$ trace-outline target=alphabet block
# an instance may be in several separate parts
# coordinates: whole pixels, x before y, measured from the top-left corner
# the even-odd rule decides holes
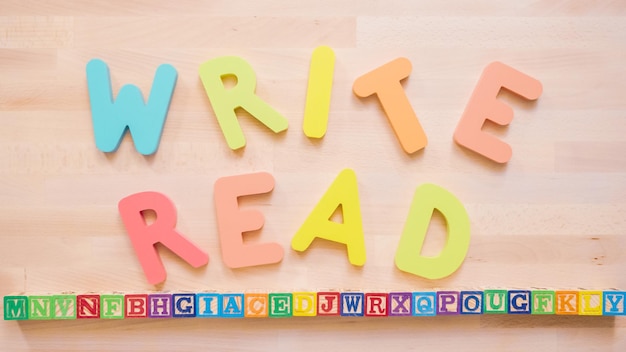
[[[335,316],[340,315],[340,292],[317,292],[317,303],[318,301],[317,314],[319,316]]]
[[[556,301],[556,315],[578,315],[578,291],[555,291]]]
[[[124,319],[124,295],[116,294],[111,295],[100,295],[100,305],[101,303],[100,311],[100,315],[101,319]]]
[[[508,296],[509,314],[531,314],[531,291],[523,290],[508,290]]]
[[[603,291],[588,291],[579,291],[579,296],[578,307],[579,315],[602,315],[603,309],[602,310],[603,296]]]
[[[53,304],[53,309],[52,311],[53,315],[53,319],[77,319],[77,311],[76,307],[77,303],[77,296],[73,295],[54,295],[52,300]]]
[[[245,303],[245,307],[244,316],[246,317],[257,318],[268,317],[269,313],[269,298],[268,294],[246,293],[244,296]]]
[[[316,316],[317,298],[316,292],[293,292],[293,316]]]
[[[389,300],[388,302],[389,306],[389,316],[412,316],[411,306],[412,307],[412,292],[393,292],[388,294]]]
[[[388,315],[388,308],[387,310],[388,302],[388,293],[365,293],[365,311],[364,316],[381,316],[383,317]]]
[[[289,317],[293,316],[292,305],[293,296],[292,293],[270,293],[269,296],[270,306],[269,317],[277,318],[284,317]]]
[[[222,308],[220,316],[226,318],[244,318],[244,294],[229,293],[231,294],[221,294],[222,305],[221,306]]]
[[[533,290],[531,295],[532,301],[531,314],[540,315],[551,315],[555,314],[555,306],[556,308],[555,299],[555,291],[545,290]]]
[[[176,318],[183,318],[196,317],[196,301],[195,294],[191,293],[178,293],[172,295],[172,316]]]
[[[100,319],[100,295],[76,295],[77,315],[77,319]]]
[[[215,318],[221,316],[222,308],[222,301],[221,294],[215,293],[196,293],[196,303],[197,317],[210,318]]]
[[[625,303],[626,299],[626,291],[604,291],[603,294],[603,315],[611,316],[626,315]],[[6,307],[5,309],[5,316],[6,314]]]
[[[413,316],[436,316],[437,296],[436,292],[413,292]]]
[[[341,292],[341,316],[364,316],[364,293],[354,292]]]
[[[460,314],[460,306],[459,302],[460,296],[460,292],[456,291],[438,291],[437,294],[437,315],[456,315]]]
[[[48,320],[53,318],[52,306],[53,300],[53,296],[29,296],[28,299],[29,306],[28,309],[28,320]]]
[[[149,309],[148,316],[151,318],[167,318],[172,317],[172,294],[148,294]]]
[[[128,294],[124,296],[124,305],[125,311],[124,318],[148,318],[148,294]]]
[[[460,303],[461,305],[460,310],[460,314],[483,314],[483,291],[461,291],[460,296]]]
[[[11,296],[4,296],[4,320],[28,320],[29,316],[28,308],[29,306],[29,301],[27,296],[17,295]]]
[[[484,290],[484,314],[508,314],[508,302],[507,298],[508,292],[507,290]]]

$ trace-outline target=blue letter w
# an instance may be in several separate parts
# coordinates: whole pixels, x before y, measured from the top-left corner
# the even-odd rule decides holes
[[[177,77],[177,70],[169,64],[160,65],[157,69],[147,104],[145,103],[141,92],[138,87],[130,84],[123,86],[118,93],[117,101],[113,101],[111,82],[108,67],[105,62],[99,59],[93,59],[87,65],[87,78],[95,139],[97,148],[104,152],[112,152],[116,151],[127,128],[129,129],[137,151],[144,155],[150,155],[156,152],[158,147]]]

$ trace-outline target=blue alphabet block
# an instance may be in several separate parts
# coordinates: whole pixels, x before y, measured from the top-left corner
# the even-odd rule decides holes
[[[172,294],[172,307],[173,317],[179,318],[186,317],[196,317],[196,295],[192,293],[180,293],[178,294]]]
[[[483,291],[461,291],[460,296],[460,301],[461,305],[460,312],[462,314],[483,314]]]
[[[436,316],[436,308],[437,296],[435,292],[413,292],[413,307],[412,312],[413,316]]]
[[[196,308],[196,316],[206,318],[216,317],[220,317],[222,309],[222,303],[221,294],[213,293],[196,293],[196,300],[195,304]]]
[[[626,292],[622,291],[603,291],[603,315],[610,316],[626,315],[626,309],[625,311],[626,303]]]
[[[222,294],[221,298],[222,302],[222,308],[220,316],[227,318],[244,318],[244,294],[237,294],[233,293],[231,294]]]
[[[341,316],[364,316],[364,293],[352,292],[345,292],[341,294]]]
[[[531,291],[525,290],[508,290],[508,310],[509,314],[531,314]]]

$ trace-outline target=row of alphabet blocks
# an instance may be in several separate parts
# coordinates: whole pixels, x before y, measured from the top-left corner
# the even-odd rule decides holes
[[[480,291],[396,292],[303,292],[281,293],[216,293],[212,292],[190,293],[112,294],[13,295],[4,297],[4,320],[90,319],[165,318],[207,317],[238,318],[310,316],[366,316],[370,317],[455,315],[462,314],[530,314],[585,315],[625,315],[626,291],[562,291],[540,290],[485,290]]]

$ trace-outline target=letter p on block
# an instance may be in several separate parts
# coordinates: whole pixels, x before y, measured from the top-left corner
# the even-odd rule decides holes
[[[513,119],[513,110],[507,105],[496,99],[502,87],[529,100],[537,100],[542,92],[542,86],[539,81],[500,62],[492,62],[485,68],[479,80],[454,133],[454,140],[459,144],[498,163],[505,163],[509,161],[512,155],[512,150],[509,145],[493,136],[481,131],[484,123],[487,119],[499,125],[504,126],[508,125]]]

